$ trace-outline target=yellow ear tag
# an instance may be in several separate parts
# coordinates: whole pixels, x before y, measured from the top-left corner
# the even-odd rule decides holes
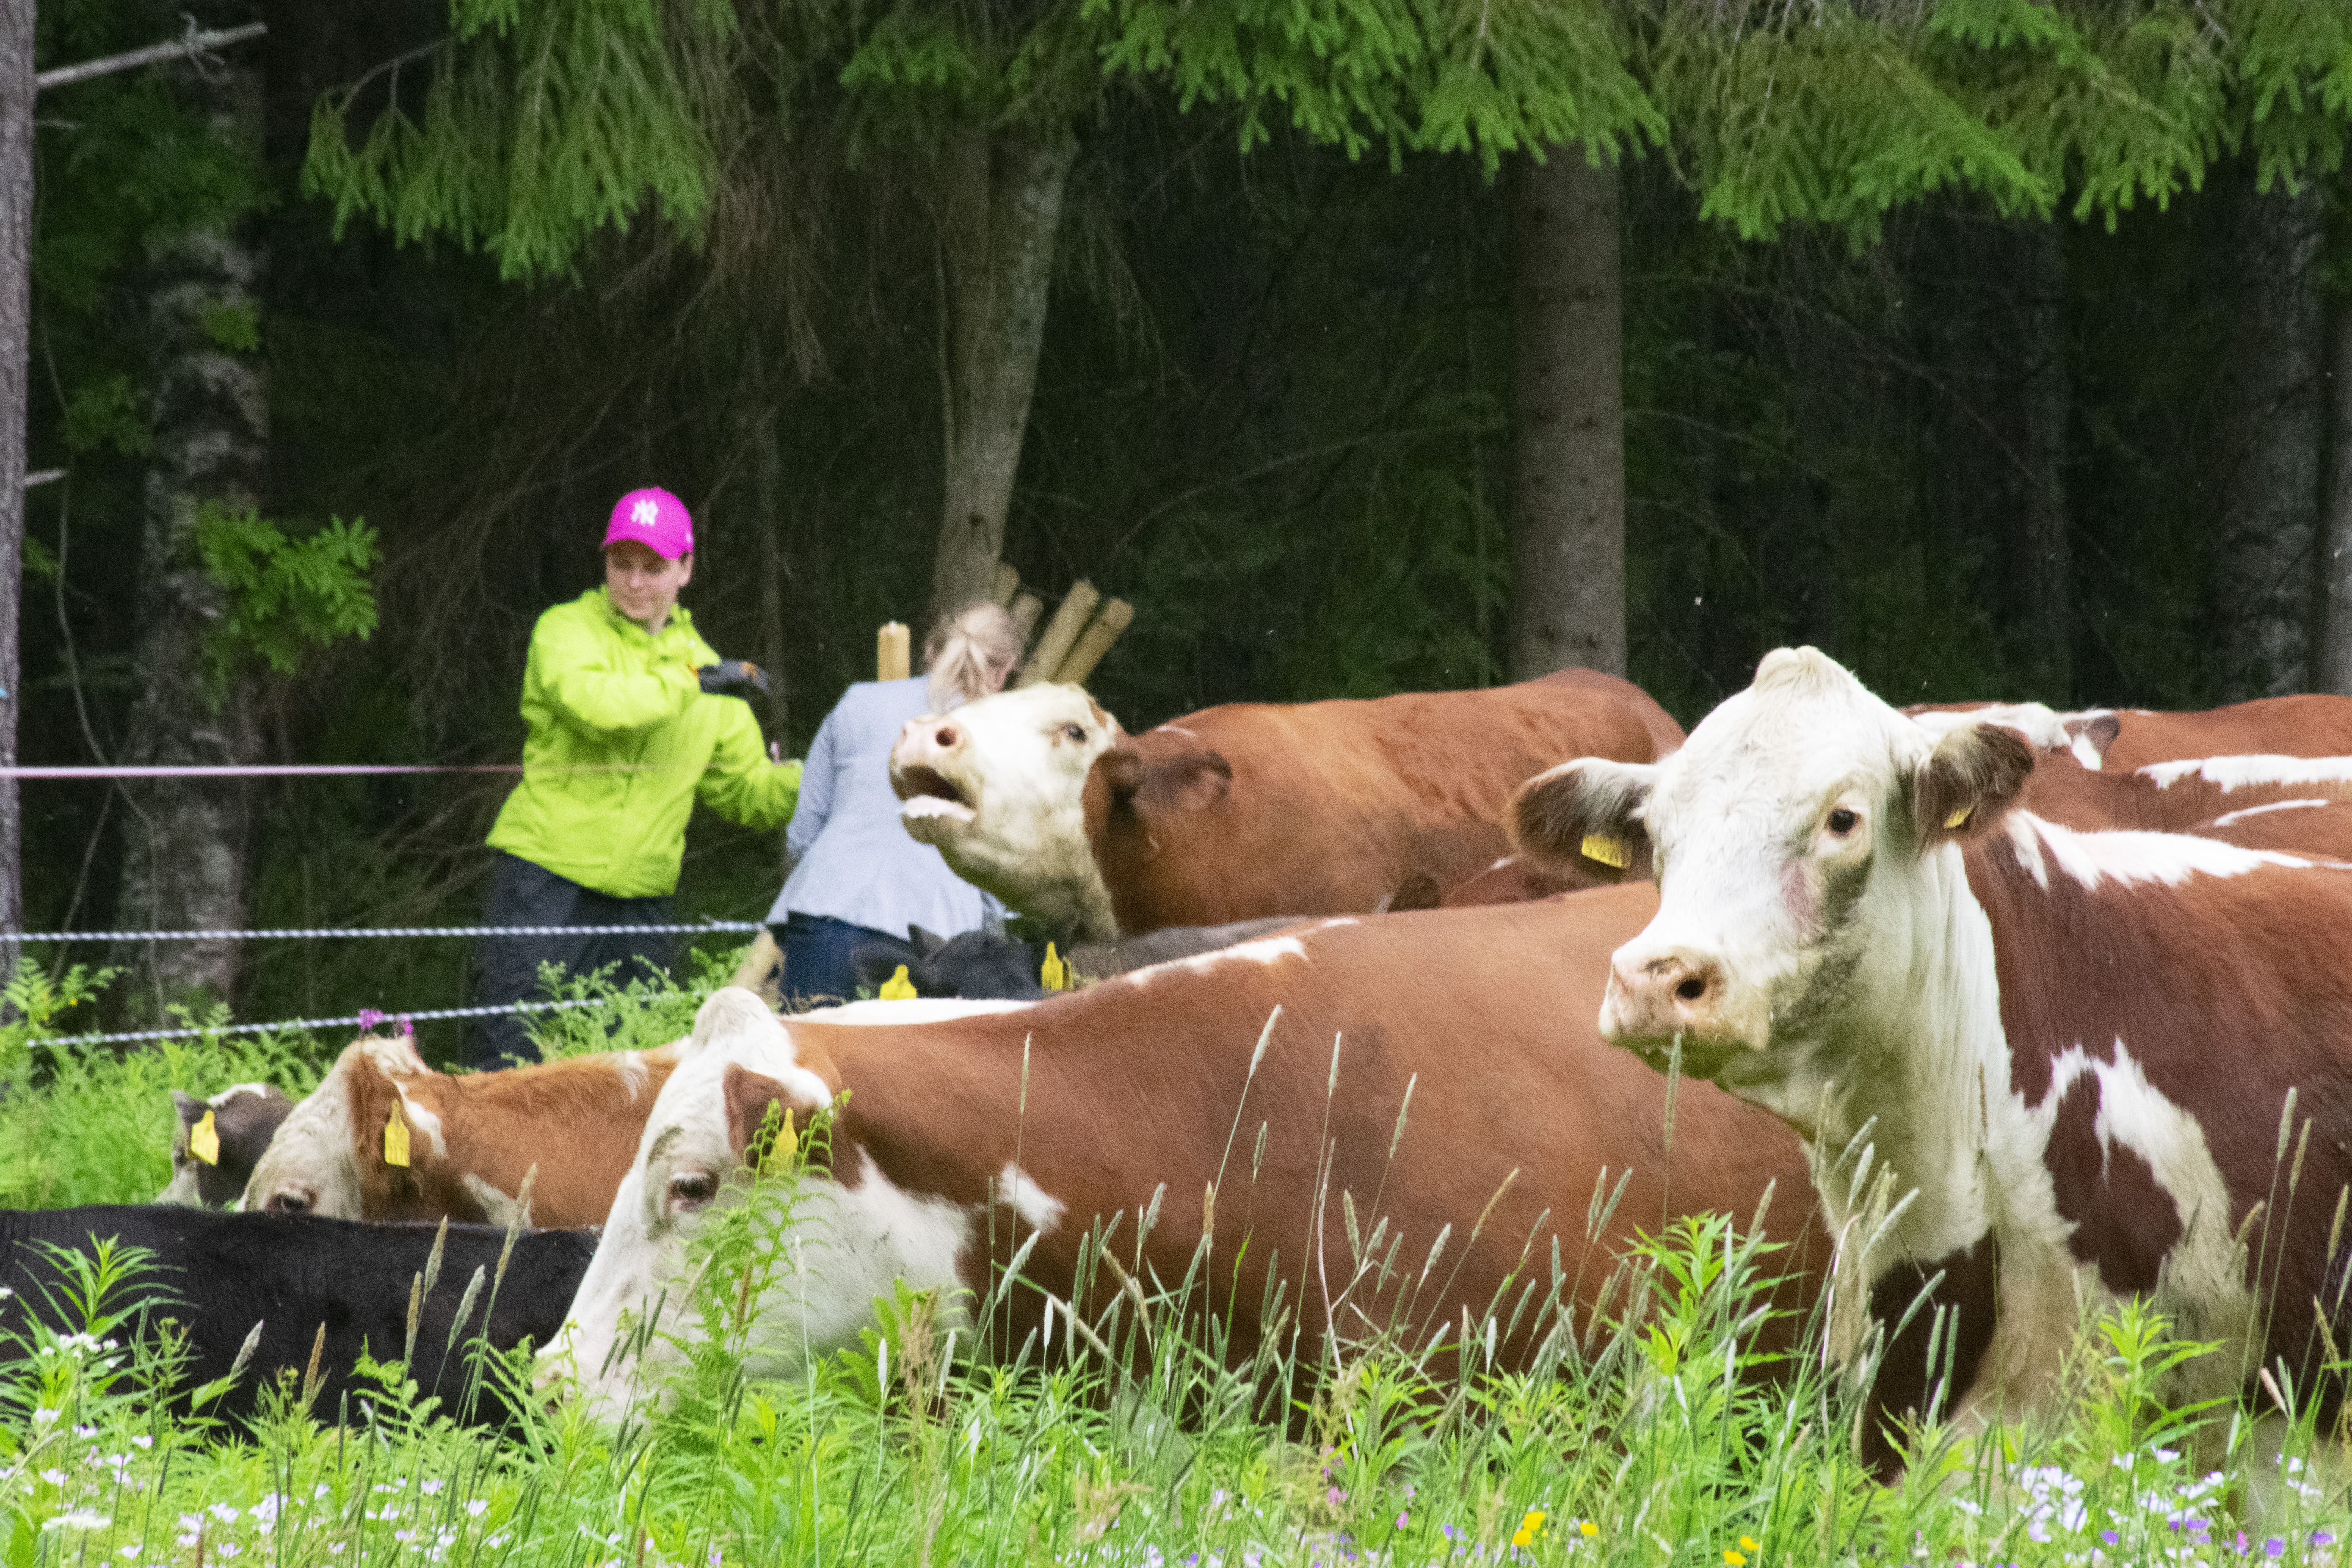
[[[406,1167],[410,1165],[410,1131],[396,1108],[392,1113],[385,1126],[383,1139],[384,1160],[389,1166]]]
[[[219,1158],[219,1140],[214,1110],[208,1108],[203,1116],[189,1131],[186,1148],[193,1157],[208,1165],[217,1165]]]
[[[1948,830],[1959,828],[1972,813],[1973,806],[1962,806],[1945,818],[1944,826]]]
[[[1070,965],[1058,955],[1055,943],[1049,942],[1041,970],[1040,984],[1045,990],[1058,992],[1069,989],[1072,982]]]
[[[1626,845],[1620,840],[1599,835],[1586,835],[1580,849],[1584,858],[1616,869],[1624,869],[1630,864],[1630,855]]]
[[[897,967],[892,976],[880,986],[878,993],[879,999],[891,1000],[916,999],[919,992],[908,977],[908,966],[902,964]]]

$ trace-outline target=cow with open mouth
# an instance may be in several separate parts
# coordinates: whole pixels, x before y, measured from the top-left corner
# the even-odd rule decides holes
[[[1951,1378],[1942,1408],[1977,1417],[2021,1413],[2053,1397],[2082,1301],[2150,1297],[2186,1338],[2222,1344],[2169,1374],[2167,1402],[2229,1394],[2260,1398],[2276,1436],[2275,1400],[2316,1399],[2324,1428],[2343,1394],[2330,1345],[2350,1343],[2339,1221],[2352,1158],[2352,866],[2197,835],[2068,828],[2019,805],[2037,756],[2011,730],[1969,723],[1937,735],[1892,710],[1817,650],[1779,650],[1663,764],[1570,762],[1528,784],[1513,813],[1522,848],[1558,861],[1594,851],[1652,863],[1662,900],[1655,919],[1615,952],[1599,1020],[1604,1036],[1657,1063],[1669,1058],[1780,1116],[1801,1135],[1868,1317],[1889,1328],[1926,1285],[1936,1306],[1889,1343],[1859,1441],[1882,1474],[1898,1467],[1897,1417],[1931,1407],[1930,1322],[1937,1317]],[[1858,1142],[1871,1146],[1885,1184],[1857,1182]],[[1851,1353],[1864,1331],[1857,1312],[1840,1337]]]
[[[1682,1215],[1727,1212],[1744,1227],[1761,1206],[1784,1316],[1758,1326],[1758,1342],[1791,1349],[1827,1254],[1792,1134],[1706,1084],[1683,1085],[1668,1133],[1664,1083],[1601,1041],[1590,1023],[1611,952],[1654,910],[1653,890],[1639,883],[1532,903],[1320,922],[1007,1011],[905,1001],[908,1026],[845,1028],[807,1015],[779,1020],[743,991],[717,992],[696,1020],[696,1047],[663,1088],[545,1377],[577,1376],[606,1415],[659,1389],[704,1321],[691,1295],[712,1210],[745,1201],[747,1164],[763,1123],[834,1110],[821,1150],[802,1177],[788,1264],[755,1302],[745,1371],[792,1376],[812,1357],[854,1345],[897,1279],[960,1303],[985,1299],[1002,1268],[1021,1262],[990,1342],[1005,1354],[1056,1321],[1096,1322],[1122,1288],[1105,1265],[1081,1266],[1097,1232],[1142,1289],[1193,1277],[1206,1294],[1192,1309],[1231,1338],[1205,1347],[1243,1366],[1272,1338],[1316,1362],[1330,1331],[1423,1351],[1496,1314],[1495,1366],[1525,1369],[1556,1322],[1541,1303],[1556,1297],[1577,1334],[1630,1305],[1613,1277],[1622,1247]]]
[[[1681,730],[1639,687],[1591,670],[1570,669],[1505,688],[1297,704],[1234,704],[1211,708],[1131,736],[1078,688],[1045,685],[980,699],[943,717],[910,721],[891,754],[891,776],[908,833],[938,847],[956,872],[1066,939],[1105,942],[1173,926],[1205,927],[1273,916],[1371,913],[1418,876],[1443,890],[1486,870],[1508,848],[1503,819],[1513,789],[1565,755],[1651,762],[1680,744]],[[1612,879],[1572,877],[1572,887]]]

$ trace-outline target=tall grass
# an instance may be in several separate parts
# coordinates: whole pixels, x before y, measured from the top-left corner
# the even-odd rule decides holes
[[[1850,1457],[1857,1403],[1849,1379],[1811,1357],[1761,1351],[1776,1259],[1731,1218],[1688,1219],[1635,1248],[1615,1313],[1550,1332],[1535,1370],[1492,1366],[1483,1321],[1419,1352],[1391,1335],[1321,1347],[1294,1336],[1235,1367],[1199,1310],[1200,1279],[1160,1279],[1139,1266],[1134,1233],[1098,1232],[1087,1253],[1115,1289],[1077,1297],[1111,1304],[1013,1342],[982,1331],[1031,1282],[1007,1276],[962,1303],[899,1289],[856,1350],[821,1358],[783,1382],[745,1375],[761,1289],[793,1263],[799,1163],[782,1159],[707,1227],[680,1319],[701,1329],[677,1373],[616,1427],[600,1426],[569,1396],[502,1435],[458,1428],[387,1366],[377,1395],[310,1411],[289,1382],[249,1431],[170,1413],[158,1398],[168,1357],[129,1340],[129,1314],[146,1289],[132,1257],[111,1255],[70,1270],[69,1332],[34,1327],[0,1373],[0,1554],[8,1568],[719,1568],[779,1563],[1562,1563],[1774,1568],[1782,1563],[2339,1563],[2352,1518],[2305,1462],[2317,1437],[2307,1416],[2287,1439],[2287,1483],[2261,1538],[2241,1540],[2234,1491],[2263,1458],[2241,1411],[2167,1412],[2150,1398],[2173,1360],[2208,1352],[2136,1305],[2082,1324],[2055,1413],[1979,1433],[1947,1424],[1913,1433],[1908,1479],[1878,1488]],[[95,1092],[57,1062],[45,1083],[10,1097]],[[630,1028],[659,1035],[673,1020],[641,1000]],[[485,1376],[527,1378],[520,1355],[484,1363]],[[2224,1455],[2210,1473],[2189,1456]]]

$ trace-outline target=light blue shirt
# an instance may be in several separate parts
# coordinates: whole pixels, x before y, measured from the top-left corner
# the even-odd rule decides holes
[[[785,837],[797,862],[767,919],[780,926],[790,912],[835,919],[904,939],[910,923],[947,937],[1003,919],[1003,905],[951,871],[936,847],[914,840],[902,826],[888,774],[888,756],[906,722],[931,711],[926,678],[853,684],[823,722],[806,757],[799,800]]]

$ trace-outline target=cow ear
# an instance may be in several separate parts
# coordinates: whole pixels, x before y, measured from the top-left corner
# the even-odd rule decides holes
[[[908,928],[909,939],[918,955],[925,959],[931,958],[948,945],[948,939],[918,925],[910,924]]]
[[[1514,850],[1540,868],[1609,883],[1650,874],[1650,844],[1641,816],[1658,772],[1655,764],[1627,763],[1587,757],[1562,763],[1529,780],[1517,791],[1507,808],[1507,821]]]
[[[2002,726],[1977,724],[1954,729],[1942,737],[1911,775],[1911,799],[1915,833],[1923,849],[1943,841],[1963,838],[1981,831],[2010,808],[2035,766],[2035,752],[2023,737]]]
[[[782,1131],[788,1115],[795,1128],[805,1127],[809,1116],[819,1109],[774,1078],[730,1062],[726,1070],[723,1084],[729,1143],[741,1163],[758,1170],[765,1164],[772,1147],[772,1138]],[[769,1124],[772,1107],[774,1121]]]
[[[1107,751],[1098,757],[1094,766],[1099,773],[1108,791],[1111,805],[1115,807],[1131,803],[1143,785],[1145,766],[1140,756],[1130,748],[1121,745]]]
[[[2120,718],[2112,711],[2095,710],[2088,713],[2067,716],[2063,722],[2074,753],[2084,765],[2095,769],[2103,765],[2105,754],[2120,734]]]
[[[1215,750],[1195,750],[1160,760],[1150,767],[1144,785],[1149,804],[1168,805],[1189,812],[1203,810],[1223,799],[1229,791],[1233,774],[1231,764]]]
[[[876,942],[863,945],[854,951],[849,961],[857,985],[875,990],[890,978],[900,965],[906,965],[919,992],[923,985],[921,968],[924,955],[918,953],[911,956],[902,949]]]
[[[174,1088],[170,1092],[183,1123],[191,1126],[199,1121],[207,1105],[205,1101]]]

